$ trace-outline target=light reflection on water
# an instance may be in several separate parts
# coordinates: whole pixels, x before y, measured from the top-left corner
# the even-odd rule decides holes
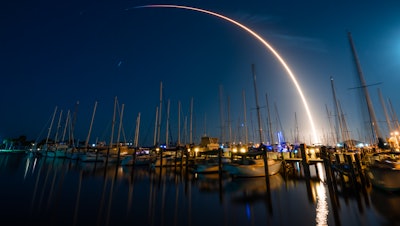
[[[400,220],[396,211],[400,211],[399,195],[383,193],[368,187],[366,197],[359,193],[354,194],[328,189],[322,164],[311,168],[312,179],[306,180],[302,171],[292,175],[275,175],[270,177],[270,193],[267,193],[265,178],[234,179],[227,177],[220,178],[218,174],[194,175],[185,169],[171,167],[151,170],[143,167],[117,167],[113,165],[106,168],[103,163],[84,163],[67,159],[35,158],[19,154],[0,154],[0,179],[4,182],[0,189],[2,196],[1,218],[6,221],[13,221],[11,225],[40,223],[42,225],[210,225],[378,225],[396,225]]]
[[[325,187],[323,183],[320,183],[316,185],[317,197],[316,218],[316,225],[320,226],[324,225],[328,225],[328,216],[329,212],[327,198],[326,191]]]

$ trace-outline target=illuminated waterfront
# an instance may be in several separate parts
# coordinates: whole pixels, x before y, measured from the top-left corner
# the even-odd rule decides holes
[[[1,209],[2,225],[25,225],[29,224],[54,225],[214,225],[384,225],[400,225],[400,218],[396,212],[400,208],[399,195],[381,192],[370,187],[366,189],[366,193],[339,191],[333,195],[323,178],[323,166],[311,167],[312,179],[306,180],[301,172],[290,176],[275,175],[270,177],[271,193],[268,195],[264,178],[234,179],[228,177],[220,179],[218,174],[202,175],[197,176],[183,169],[173,167],[163,168],[161,175],[159,168],[151,169],[144,167],[119,167],[112,165],[105,168],[104,163],[83,163],[79,161],[59,158],[29,157],[24,154],[2,153],[0,157],[0,169],[2,205]],[[319,171],[320,179],[316,175],[316,167]]]

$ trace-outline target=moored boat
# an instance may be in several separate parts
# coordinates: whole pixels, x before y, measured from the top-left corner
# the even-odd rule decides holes
[[[225,157],[221,158],[221,170],[220,167],[219,161],[218,157],[214,157],[212,158],[206,159],[202,161],[195,164],[194,167],[193,172],[196,173],[206,174],[209,173],[219,173],[220,170],[224,172],[225,171],[224,166],[225,164],[229,164],[231,161],[230,159]]]
[[[103,162],[104,160],[104,155],[97,152],[85,152],[79,156],[80,161],[85,162]]]
[[[265,168],[264,159],[260,158],[261,159],[246,159],[248,158],[244,159],[237,160],[230,164],[225,164],[223,168],[225,171],[229,172],[230,175],[237,177],[264,177],[266,176],[266,172]],[[268,169],[268,175],[270,176],[279,173],[280,169],[281,169],[282,161],[280,160],[271,159],[267,159]]]
[[[371,182],[372,185],[378,188],[389,191],[400,191],[400,152],[382,152],[374,154],[370,163],[366,169],[366,173]]]
[[[132,155],[127,155],[126,157],[125,155],[121,161],[121,165],[126,166],[133,166],[131,165],[140,166],[149,166],[155,162],[156,158],[156,156],[146,155],[139,155],[134,158],[134,156]]]

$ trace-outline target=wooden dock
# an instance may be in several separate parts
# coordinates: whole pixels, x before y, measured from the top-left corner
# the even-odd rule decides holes
[[[310,171],[310,167],[313,166],[317,167],[317,164],[322,164],[325,170],[327,181],[335,186],[339,185],[343,187],[358,187],[367,185],[368,181],[364,175],[364,170],[365,166],[360,159],[362,158],[361,153],[355,152],[348,152],[328,151],[326,147],[321,147],[319,157],[310,158],[306,151],[306,147],[303,143],[300,146],[300,157],[294,157],[290,155],[281,155],[280,157],[285,163],[286,167],[295,168],[294,165],[295,164],[302,169],[306,178],[311,178]],[[284,169],[284,171],[288,169]]]

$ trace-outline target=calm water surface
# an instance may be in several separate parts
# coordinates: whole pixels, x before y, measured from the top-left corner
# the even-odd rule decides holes
[[[183,225],[203,226],[222,225],[380,225],[400,225],[400,195],[384,192],[368,187],[362,191],[356,191],[349,189],[334,189],[325,182],[323,166],[311,167],[312,178],[307,180],[302,175],[301,170],[286,176],[280,174],[270,177],[270,193],[267,192],[265,178],[235,179],[228,177],[220,178],[218,174],[212,175],[194,175],[189,170],[172,167],[161,169],[150,169],[146,167],[124,167],[113,165],[106,166],[102,163],[83,163],[75,160],[31,157],[24,154],[8,153],[0,153],[1,225]]]

